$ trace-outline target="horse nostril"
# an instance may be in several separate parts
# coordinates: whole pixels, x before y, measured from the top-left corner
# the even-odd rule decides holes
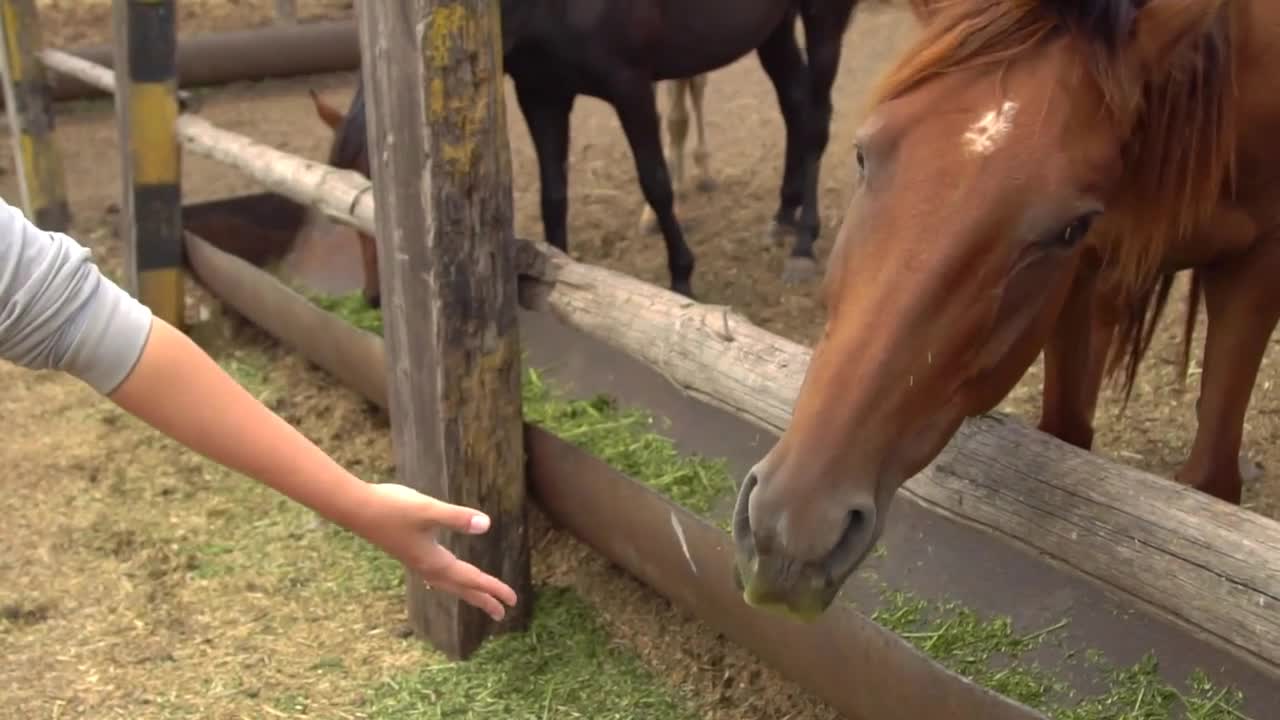
[[[856,565],[869,550],[874,539],[877,513],[874,503],[864,503],[855,506],[846,513],[845,528],[837,544],[832,550],[826,563],[829,571],[835,576],[843,575],[846,568]]]
[[[866,516],[863,510],[855,508],[848,513],[846,520],[845,536],[854,535],[858,534],[861,528],[865,523]]]

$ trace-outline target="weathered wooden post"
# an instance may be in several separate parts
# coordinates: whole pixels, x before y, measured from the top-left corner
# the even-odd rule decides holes
[[[498,628],[480,612],[444,594],[425,592],[419,578],[409,578],[409,610],[414,628],[448,656],[466,658],[492,633],[525,627],[530,603],[529,551],[525,523],[525,484],[510,159],[505,114],[499,2],[495,0],[383,0],[358,4],[376,212],[393,437],[400,481],[451,502],[476,506],[490,514],[494,525],[487,535],[449,538],[450,549],[513,586],[522,599]]]
[[[5,49],[3,61],[5,107],[9,119],[23,210],[29,219],[44,230],[65,232],[70,226],[70,216],[61,157],[54,138],[55,121],[46,69],[37,57],[42,48],[42,34],[35,0],[0,0],[0,18],[3,24]]]
[[[124,195],[121,211],[122,234],[126,250],[126,287],[161,318],[178,327],[183,326],[184,289],[180,178],[181,174],[181,152],[175,126],[179,109],[176,78],[177,56],[175,0],[114,0],[114,67],[117,79],[115,102],[118,121]]]

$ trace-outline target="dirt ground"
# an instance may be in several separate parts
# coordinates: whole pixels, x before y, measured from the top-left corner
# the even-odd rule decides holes
[[[372,579],[353,590],[359,551],[334,554],[305,512],[282,510],[281,500],[184,452],[65,377],[0,367],[0,413],[15,442],[2,443],[4,533],[0,534],[0,656],[0,717],[164,717],[359,716],[355,706],[362,690],[425,657],[418,645],[386,638],[400,631],[401,593]],[[823,313],[814,287],[788,288],[778,280],[785,252],[763,239],[776,199],[783,144],[782,126],[772,89],[753,56],[711,75],[707,93],[707,129],[718,190],[685,198],[681,215],[699,263],[695,286],[703,301],[732,305],[772,331],[809,343],[821,327]],[[607,617],[619,637],[705,703],[707,717],[824,718],[832,714],[572,541],[540,530],[538,578],[574,586]],[[570,177],[570,250],[576,257],[665,284],[665,259],[660,238],[638,232],[642,202],[631,157],[614,114],[600,101],[579,98],[573,120]],[[234,343],[211,341],[221,361],[255,384],[274,408],[355,471],[370,479],[390,474],[386,419],[328,377],[246,328],[233,324]],[[1192,439],[1195,377],[1184,393],[1173,379],[1182,304],[1174,302],[1124,418],[1109,397],[1099,415],[1098,451],[1167,477],[1186,456]],[[114,210],[119,200],[118,157],[109,103],[97,103],[60,114],[58,129],[77,235],[112,273],[120,269]],[[206,97],[201,112],[212,121],[299,155],[323,159],[329,137],[305,94],[309,87],[345,107],[353,78],[342,75],[221,88]],[[853,133],[864,83],[899,37],[897,25],[880,12],[867,11],[849,40],[837,83],[835,120],[823,174],[821,258],[830,249],[851,179]],[[1280,353],[1272,351],[1262,369],[1245,429],[1246,450],[1265,470],[1246,489],[1246,504],[1259,513],[1280,518],[1280,395],[1272,387],[1280,372]],[[109,1],[51,0],[45,3],[47,45],[104,43],[110,37]],[[508,92],[518,233],[540,237],[536,164],[521,115]],[[179,23],[183,34],[261,24],[271,18],[271,2],[183,2]],[[184,197],[193,202],[260,190],[237,173],[200,157],[185,157]],[[1035,421],[1041,377],[1037,364],[1004,406]],[[346,16],[349,2],[304,0],[298,4],[303,18]],[[225,550],[240,533],[258,533],[256,555]],[[12,158],[5,152],[0,191],[17,198]],[[280,510],[259,522],[255,507]]]

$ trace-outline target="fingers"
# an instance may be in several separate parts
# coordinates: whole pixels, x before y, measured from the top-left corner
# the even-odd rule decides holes
[[[464,601],[484,612],[496,621],[501,621],[505,616],[506,609],[503,604],[491,595],[479,590],[460,586],[450,581],[446,580],[438,583],[429,583],[430,589],[446,591],[460,598]]]
[[[404,485],[393,483],[382,483],[375,486],[378,493],[397,502],[415,518],[430,524],[442,526],[450,530],[471,534],[482,534],[490,528],[491,520],[486,514],[476,509],[446,502]]]
[[[447,503],[434,498],[430,498],[430,508],[427,513],[429,521],[459,532],[471,534],[482,534],[489,529],[491,522],[487,515],[473,508]]]
[[[497,578],[484,572],[470,563],[451,557],[445,564],[432,563],[433,567],[428,570],[419,570],[419,574],[425,582],[433,588],[451,592],[483,610],[498,621],[506,611],[501,605],[514,606],[518,599],[515,590]]]
[[[447,566],[435,568],[431,573],[421,573],[425,581],[435,586],[452,585],[462,588],[473,589],[490,595],[512,607],[517,601],[517,596],[514,590],[504,582],[465,561],[454,559]]]

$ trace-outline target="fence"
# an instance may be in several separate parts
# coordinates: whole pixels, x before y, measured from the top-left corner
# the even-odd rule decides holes
[[[534,491],[551,513],[613,559],[854,717],[936,716],[960,702],[985,717],[1028,717],[1024,708],[999,700],[922,661],[905,645],[854,614],[835,609],[817,625],[799,629],[732,604],[728,578],[690,576],[669,559],[676,546],[656,543],[667,514],[694,528],[697,520],[639,497],[624,506],[635,518],[617,520],[609,532],[592,526],[585,513],[614,514],[604,497],[572,496],[561,478],[571,457],[521,428],[508,409],[520,405],[513,328],[517,280],[520,303],[638,358],[690,394],[775,432],[785,427],[810,355],[808,349],[762,330],[729,309],[703,305],[619,273],[576,262],[542,243],[516,242],[510,237],[510,185],[499,73],[486,65],[491,80],[474,91],[486,94],[489,114],[473,127],[471,165],[485,177],[481,199],[496,211],[472,214],[463,237],[446,237],[431,216],[461,191],[462,177],[448,167],[423,167],[425,153],[409,151],[379,161],[374,180],[275,150],[188,113],[175,113],[168,132],[137,133],[132,142],[168,142],[235,167],[268,188],[378,238],[380,255],[407,257],[403,265],[382,264],[387,342],[309,314],[317,310],[273,280],[192,237],[164,236],[187,250],[184,261],[220,296],[391,411],[401,477],[469,478],[473,484],[422,488],[458,503],[483,500],[512,532],[469,540],[459,553],[526,588],[528,550],[521,518],[524,489],[522,447],[531,449]],[[1273,674],[1280,670],[1279,524],[1156,477],[1060,443],[1021,424],[992,415],[968,422],[937,461],[902,487],[906,498],[1060,562],[1227,646]],[[494,44],[493,2],[407,0],[362,4],[361,33],[373,136],[395,135],[399,147],[420,148],[459,129],[424,117],[424,77],[467,62],[489,63],[498,52],[465,52],[463,36]],[[411,612],[437,645],[464,656],[492,631],[519,627],[523,617],[495,629],[457,606],[432,605],[411,591]],[[465,19],[443,45],[458,50],[432,69],[407,34],[386,29],[403,12],[422,18],[435,5],[451,5]],[[126,98],[111,71],[65,53],[25,47],[47,67]],[[493,253],[500,261],[486,273],[450,279],[439,268],[475,252]],[[453,324],[450,283],[466,283],[475,331]],[[704,527],[692,533],[700,562],[729,564]],[[449,435],[437,419],[447,412],[472,417],[475,434]],[[616,546],[620,535],[653,543],[654,558],[640,559]],[[881,692],[850,689],[842,675],[854,667]],[[478,404],[463,406],[450,387],[487,388]],[[945,684],[947,692],[918,692],[905,678]],[[430,356],[440,369],[435,377],[415,374]],[[466,447],[493,447],[477,461],[464,458]],[[409,319],[406,307],[431,307],[430,317]],[[436,292],[414,279],[434,273]],[[426,190],[398,180],[428,177]],[[123,12],[139,6],[168,3],[117,2]],[[175,89],[167,85],[169,107],[177,107]],[[422,472],[434,453],[444,460]],[[28,172],[30,184],[47,181]]]

